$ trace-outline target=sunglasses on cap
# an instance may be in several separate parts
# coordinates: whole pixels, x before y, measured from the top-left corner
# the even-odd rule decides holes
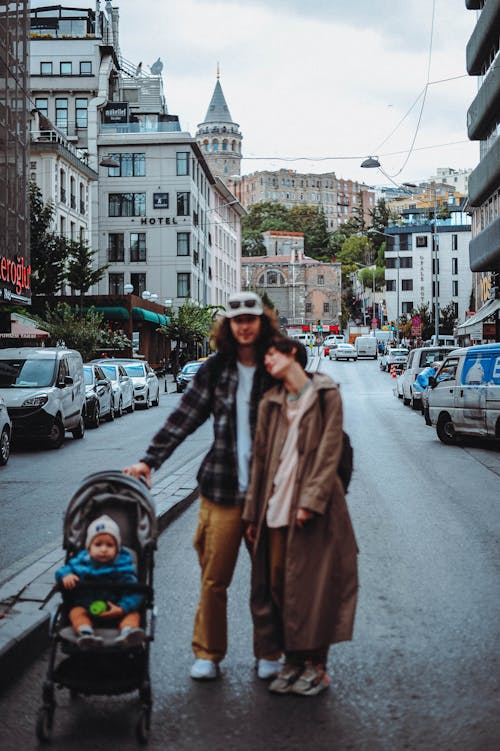
[[[255,299],[247,299],[242,301],[238,300],[228,301],[228,305],[232,310],[236,310],[240,308],[252,309],[256,307],[258,301]]]

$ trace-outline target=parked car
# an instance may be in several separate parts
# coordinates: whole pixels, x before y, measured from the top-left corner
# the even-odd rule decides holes
[[[87,427],[98,428],[102,418],[106,418],[109,421],[113,421],[115,417],[113,398],[113,393],[111,380],[106,376],[102,369],[98,364],[89,363],[83,365],[86,396],[86,402],[85,421]]]
[[[345,343],[344,335],[330,335],[325,337],[323,341],[323,346],[327,347],[334,348],[339,344]]]
[[[440,379],[436,378],[429,396],[429,416],[440,440],[447,444],[455,444],[463,434],[481,438],[500,439],[500,343],[493,343],[464,348],[454,349],[446,358],[439,372]]]
[[[6,405],[5,400],[0,395],[0,466],[5,465],[9,459],[10,451],[11,434],[12,428],[11,422]]]
[[[399,369],[403,369],[407,362],[409,351],[407,348],[403,348],[389,347],[384,355],[382,355],[379,362],[379,366],[381,370],[388,372],[393,364],[400,366]]]
[[[186,363],[182,369],[179,373],[176,380],[176,389],[177,393],[182,393],[193,379],[203,363],[203,361],[191,361]]]
[[[95,363],[99,364],[105,376],[110,379],[112,386],[114,412],[116,417],[122,416],[124,411],[133,412],[135,408],[133,385],[132,380],[121,363],[109,358],[91,361]]]
[[[146,410],[151,406],[159,406],[160,387],[157,375],[147,361],[134,359],[117,359],[123,366],[128,376],[132,379],[134,399],[136,406],[143,406]]]
[[[59,448],[64,441],[66,431],[71,431],[75,439],[83,438],[85,430],[85,390],[82,358],[79,352],[62,347],[22,347],[0,349],[0,394],[5,400],[12,424],[13,436],[33,440],[42,440],[49,448]]]
[[[334,359],[337,360],[351,360],[356,361],[358,357],[355,347],[351,344],[343,343],[344,344],[339,344],[336,348],[330,351],[329,356],[330,360]]]
[[[356,351],[358,357],[370,357],[377,360],[378,354],[378,344],[377,339],[373,336],[362,336],[357,337],[354,344]]]
[[[409,354],[407,363],[402,378],[403,402],[406,406],[411,405],[413,409],[420,409],[421,389],[413,387],[418,375],[426,368],[430,366],[437,360],[441,360],[454,348],[450,347],[436,346],[438,347],[424,347],[413,349]]]

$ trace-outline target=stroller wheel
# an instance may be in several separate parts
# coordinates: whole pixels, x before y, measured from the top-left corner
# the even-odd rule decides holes
[[[44,705],[38,709],[36,724],[36,736],[40,742],[46,742],[50,741],[53,722],[54,708],[47,705]]]
[[[136,726],[136,737],[139,743],[143,744],[147,743],[149,739],[150,721],[150,709],[148,708],[142,707],[140,711]]]

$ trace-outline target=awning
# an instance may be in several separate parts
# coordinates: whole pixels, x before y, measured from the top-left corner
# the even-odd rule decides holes
[[[458,335],[470,333],[471,329],[473,328],[495,314],[496,312],[500,310],[500,299],[490,299],[473,315],[469,317],[463,322],[457,325],[456,330]]]
[[[49,333],[38,328],[20,322],[16,320],[12,320],[11,325],[11,333],[4,333],[0,334],[0,338],[19,339],[45,339],[49,337]]]
[[[92,306],[95,311],[103,315],[104,320],[119,321],[129,321],[129,313],[127,309],[123,307],[95,306]],[[91,309],[88,307],[84,307],[83,310],[86,313]]]
[[[165,325],[170,322],[169,318],[167,316],[143,308],[133,307],[132,312],[133,320],[147,321],[159,325]]]

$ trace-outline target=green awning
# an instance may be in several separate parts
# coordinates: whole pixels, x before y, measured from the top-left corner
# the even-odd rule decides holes
[[[145,309],[137,307],[132,308],[133,320],[145,321],[152,322],[150,323],[160,324],[160,317],[158,313]]]
[[[95,311],[102,314],[105,320],[118,321],[125,321],[129,320],[129,313],[127,309],[123,307],[115,307],[97,306],[93,306]],[[88,312],[89,307],[84,308],[84,312]]]
[[[160,324],[163,326],[170,324],[170,317],[166,316],[162,314],[158,314],[160,320]]]

